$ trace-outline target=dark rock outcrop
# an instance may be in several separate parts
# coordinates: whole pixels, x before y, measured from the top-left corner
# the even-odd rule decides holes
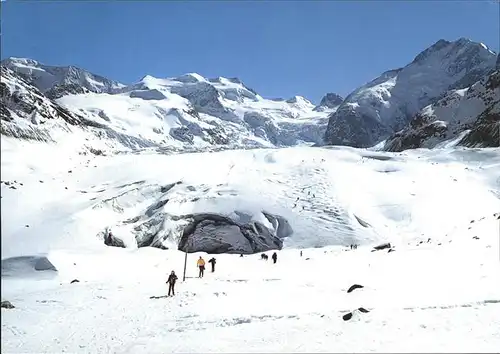
[[[186,143],[193,144],[194,140],[194,136],[190,129],[187,127],[180,127],[176,128],[172,128],[169,133],[173,138]]]
[[[458,144],[470,147],[500,147],[500,94],[494,98],[489,100],[491,104],[486,110],[482,112],[473,124],[469,132]],[[485,89],[491,92],[500,92],[500,69],[490,75],[485,85]]]
[[[461,134],[466,134],[456,144],[471,147],[500,147],[500,71],[494,71],[465,90],[454,90],[450,91],[435,103],[425,108],[414,117],[407,127],[391,136],[386,140],[383,149],[387,151],[398,152],[408,149],[421,148],[432,148],[442,142],[457,138]]]
[[[192,221],[184,228],[183,234],[179,243],[178,249],[190,253],[201,251],[214,254],[223,253],[248,254],[281,249],[283,245],[283,241],[272,233],[268,228],[258,222],[242,223],[238,223],[228,217],[216,214],[205,213],[203,214],[186,215],[184,216]]]
[[[91,91],[80,85],[73,83],[66,84],[63,83],[55,85],[44,93],[47,97],[53,100],[60,98],[66,95],[73,94],[83,94],[91,92]]]
[[[355,284],[350,287],[349,288],[347,291],[347,293],[350,293],[355,290],[358,289],[364,288],[364,286],[357,284]]]
[[[328,109],[332,109],[337,107],[341,105],[344,99],[339,95],[335,93],[327,93],[321,100],[319,105],[314,108],[314,111],[322,111],[326,108]]]
[[[444,139],[446,136],[447,126],[439,122],[432,121],[430,117],[424,116],[418,113],[415,118],[410,123],[409,127],[392,135],[391,137],[387,139],[384,149],[385,151],[398,152],[408,149],[415,149],[421,147],[424,141],[432,137],[438,137]]]
[[[342,318],[345,321],[347,321],[351,319],[353,315],[353,313],[351,312],[348,313],[343,315]]]
[[[9,302],[11,301],[3,300],[5,301],[1,301],[0,307],[2,308],[11,309],[15,308],[16,307]]]
[[[100,234],[104,241],[104,243],[106,246],[110,246],[115,247],[125,248],[125,245],[123,241],[119,238],[112,234],[110,235],[107,230],[103,232],[100,233]]]
[[[374,252],[375,251],[391,248],[391,244],[389,243],[384,243],[382,244],[381,244],[377,246],[373,247]]]
[[[77,125],[81,123],[82,117],[70,112],[55,102],[49,99],[34,86],[27,82],[20,76],[8,69],[2,66],[1,71],[2,80],[10,80],[16,88],[11,92],[5,83],[1,82],[1,88],[0,93],[3,110],[7,110],[15,111],[17,115],[28,120],[34,124],[43,124],[45,120],[60,118],[72,125]],[[9,120],[7,117],[2,120]]]
[[[348,321],[352,319],[353,315],[356,313],[365,313],[365,314],[370,312],[370,311],[362,307],[358,307],[360,308],[353,310],[355,311],[349,312],[347,313],[342,316],[342,318],[344,321]]]

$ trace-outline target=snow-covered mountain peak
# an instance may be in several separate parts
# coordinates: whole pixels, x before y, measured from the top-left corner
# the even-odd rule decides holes
[[[178,81],[184,83],[192,83],[205,82],[208,80],[199,74],[195,73],[187,73],[183,75],[182,75],[173,79],[176,81]]]
[[[29,83],[37,87],[41,92],[45,93],[52,98],[58,98],[67,94],[84,93],[88,91],[99,93],[110,93],[126,86],[116,81],[111,80],[74,66],[51,66],[42,64],[35,60],[27,58],[18,58],[12,57],[2,61],[1,65],[10,69],[18,75],[20,75]]]
[[[430,55],[445,48],[451,44],[451,42],[443,39],[440,39],[435,43],[421,52],[414,58],[413,63],[419,62],[424,60]]]
[[[2,66],[4,66],[11,67],[14,72],[17,67],[27,66],[30,67],[36,67],[41,64],[37,61],[32,59],[26,58],[14,57],[10,57],[2,61]]]
[[[243,83],[240,79],[235,77],[233,78],[229,78],[218,76],[220,77],[215,78],[211,78],[207,80],[212,83],[227,84],[243,84]]]
[[[496,54],[489,50],[484,44],[471,41],[470,39],[464,38],[460,38],[457,40],[452,42],[441,39],[434,44],[417,55],[412,63],[413,64],[419,63],[427,65],[429,60],[434,59],[440,60],[449,58],[456,59],[461,56],[466,56],[471,57],[478,56],[485,59]]]
[[[151,75],[148,74],[144,76],[138,81],[143,83],[154,82],[156,80],[158,80],[159,79]]]
[[[335,93],[327,93],[321,100],[319,105],[313,110],[318,111],[323,111],[327,109],[334,109],[338,108],[343,101],[344,99],[339,95]]]
[[[495,67],[496,55],[480,44],[464,38],[452,42],[441,39],[415,57],[411,63],[402,68],[385,72],[381,76],[362,86],[349,95],[330,118],[329,126],[325,135],[325,141],[330,144],[350,145],[360,147],[372,146],[407,125],[413,116],[424,107],[440,97],[448,90],[468,87],[489,73]]]
[[[1,68],[9,71],[8,66],[26,67],[34,72],[20,73],[11,70],[13,83],[17,79],[30,85],[25,91],[36,91],[38,96],[47,98],[46,106],[40,114],[54,119],[50,126],[59,126],[66,130],[65,123],[60,121],[57,114],[48,114],[44,111],[65,109],[81,117],[76,119],[84,131],[83,136],[95,135],[111,148],[127,149],[139,147],[164,146],[171,148],[202,149],[212,145],[219,145],[239,147],[271,146],[288,146],[300,143],[320,143],[330,112],[314,112],[312,103],[299,95],[289,102],[281,101],[277,102],[263,98],[237,78],[220,77],[209,80],[194,72],[177,77],[158,78],[148,74],[131,85],[108,86],[110,90],[102,91],[88,84],[97,76],[73,66],[63,68],[46,66],[32,60],[17,59]],[[27,97],[26,109],[13,102],[19,96],[13,96],[12,100],[2,96],[2,109],[6,112],[2,130],[12,135],[34,140],[43,135],[45,141],[58,140],[51,132],[47,124],[37,126],[39,119],[31,117],[40,109]],[[100,82],[111,82],[103,77]],[[100,141],[96,147],[103,148]],[[69,77],[72,83],[65,83]],[[38,75],[32,74],[39,69]]]
[[[309,107],[313,108],[314,106],[309,100],[302,96],[298,96],[296,95],[286,100],[287,103],[297,105],[303,107]]]

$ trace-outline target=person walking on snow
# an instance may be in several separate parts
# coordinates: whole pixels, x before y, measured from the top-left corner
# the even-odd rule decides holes
[[[168,278],[167,282],[165,283],[169,284],[168,295],[169,296],[175,296],[175,284],[178,278],[175,273],[176,272],[172,271]]]
[[[277,261],[277,255],[275,251],[272,256],[273,261],[274,265]]]
[[[212,274],[215,270],[216,259],[212,257],[208,262],[211,264],[211,268]]]
[[[204,259],[200,256],[197,262],[197,265],[199,269],[199,278],[202,278],[204,274],[205,267],[205,263]]]

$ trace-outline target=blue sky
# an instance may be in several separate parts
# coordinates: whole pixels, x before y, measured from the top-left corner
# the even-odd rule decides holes
[[[148,74],[158,77],[170,77],[189,72],[196,72],[206,77],[238,77],[265,97],[289,97],[301,94],[317,103],[326,92],[335,92],[345,96],[358,86],[374,78],[384,71],[407,64],[421,51],[441,38],[452,40],[464,37],[484,43],[496,52],[500,51],[499,4],[492,0],[458,1],[306,1],[147,1],[34,1],[22,2],[8,0],[2,3],[2,59],[11,56],[28,57],[50,65],[75,65],[104,76],[126,83],[131,83]]]

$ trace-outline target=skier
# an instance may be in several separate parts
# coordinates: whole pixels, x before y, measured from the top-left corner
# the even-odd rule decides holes
[[[277,255],[275,251],[272,256],[273,261],[274,265],[277,261]]]
[[[302,249],[300,252],[300,257],[304,256],[303,255]]]
[[[202,278],[204,274],[205,267],[205,263],[204,259],[200,256],[197,262],[197,265],[199,269],[199,278]]]
[[[168,296],[175,296],[175,284],[178,278],[175,273],[176,272],[172,271],[168,278],[167,282],[165,283],[169,284]]]
[[[212,272],[212,274],[215,270],[216,259],[212,257],[208,262],[211,264],[211,268]]]

